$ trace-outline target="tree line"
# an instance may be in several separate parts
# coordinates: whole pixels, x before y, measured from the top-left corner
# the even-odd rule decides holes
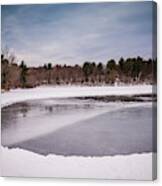
[[[150,59],[146,60],[140,57],[130,58],[125,59],[121,57],[119,61],[116,61],[113,59],[108,60],[106,64],[87,61],[82,64],[84,65],[76,65],[72,66],[68,65],[52,65],[52,63],[48,63],[38,67],[28,67],[23,60],[19,66],[11,57],[11,59],[2,54],[1,57],[1,85],[2,89],[8,89],[21,87],[22,88],[31,88],[37,86],[44,85],[42,84],[59,85],[71,84],[78,85],[87,85],[91,86],[100,85],[128,84],[138,84],[143,83],[152,84],[156,83],[156,77],[157,59]]]

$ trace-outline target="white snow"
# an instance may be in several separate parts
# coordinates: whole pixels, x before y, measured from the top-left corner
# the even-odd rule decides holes
[[[1,105],[2,107],[13,103],[28,100],[34,99],[49,98],[59,98],[72,97],[91,96],[115,95],[131,95],[138,94],[136,95],[143,94],[150,94],[154,91],[151,85],[136,85],[134,86],[112,86],[88,87],[82,86],[84,87],[78,86],[59,86],[49,87],[43,86],[31,89],[17,89],[6,92],[1,94]]]
[[[35,153],[19,149],[13,149],[11,150],[7,148],[2,147],[2,176],[6,176],[39,177],[53,177],[76,178],[87,178],[120,179],[124,179],[147,180],[152,180],[152,158],[157,155],[151,153],[143,154],[135,154],[124,156],[116,156],[110,157],[106,156],[101,158],[101,157],[67,157],[52,155],[44,156],[36,154]]]
[[[44,156],[20,149],[10,149],[1,147],[2,155],[2,176],[21,176],[44,177],[57,177],[80,178],[94,178],[117,179],[125,179],[148,180],[153,180],[153,163],[152,158],[156,156],[156,154],[152,153],[134,154],[130,155],[118,156],[92,157],[80,157],[76,156],[68,157],[53,155]],[[44,87],[40,87],[32,89],[20,89],[12,90],[8,92],[1,94],[1,107],[14,103],[22,101],[34,99],[49,98],[55,98],[74,97],[100,95],[124,95],[143,94],[147,94],[152,93],[152,86],[148,85],[137,85],[139,86],[107,87]],[[139,104],[132,104],[133,107]]]

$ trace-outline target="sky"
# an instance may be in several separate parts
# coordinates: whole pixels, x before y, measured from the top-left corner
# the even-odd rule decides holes
[[[81,65],[86,61],[92,61],[105,63],[112,58],[118,61],[122,56],[123,58],[140,56],[144,58],[150,58],[152,54],[152,2],[110,2],[106,3],[85,3],[61,4],[27,5],[3,5],[1,8],[1,48],[9,48],[10,52],[16,56],[18,61],[24,60],[28,66],[39,66],[45,63],[60,64],[74,65],[77,64]]]

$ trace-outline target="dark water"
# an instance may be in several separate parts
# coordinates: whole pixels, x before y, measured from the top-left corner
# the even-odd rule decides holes
[[[156,152],[156,144],[153,136],[152,107],[146,107],[141,104],[141,105],[137,107],[118,109],[120,110],[106,112],[88,119],[84,119],[84,115],[90,111],[100,110],[104,107],[107,109],[109,105],[100,106],[82,101],[76,102],[76,100],[71,101],[63,100],[58,103],[45,102],[45,104],[38,102],[25,102],[20,104],[16,104],[3,109],[2,110],[2,144],[11,148],[17,147],[45,155],[52,153],[52,154],[71,156],[69,155],[88,156],[101,156],[123,154],[150,152]],[[82,119],[78,121],[52,130],[53,128],[44,134],[37,135],[31,135],[29,139],[24,137],[32,133],[32,127],[35,134],[36,134],[37,130],[42,130],[53,125],[60,125],[60,122],[56,123],[54,119],[58,116],[65,120],[59,120],[63,122],[82,113]],[[15,136],[19,134],[15,131],[21,133],[15,141]],[[16,143],[11,143],[13,138]],[[72,117],[68,118],[69,114]],[[22,130],[18,131],[20,127]],[[46,123],[49,121],[50,124]]]

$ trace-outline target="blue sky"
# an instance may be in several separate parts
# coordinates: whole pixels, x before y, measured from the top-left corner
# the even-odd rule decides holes
[[[77,64],[81,64],[86,61],[93,61],[106,63],[108,59],[113,58],[118,60],[121,56],[127,58],[127,57],[140,56],[147,58],[151,57],[152,53],[152,2],[138,2],[110,3],[69,4],[30,5],[4,5],[1,10],[2,18],[2,30],[1,34],[2,38],[2,47],[8,46],[9,50],[16,55],[18,60],[24,60],[28,66],[38,66],[50,62],[54,64],[68,64],[72,65]]]

